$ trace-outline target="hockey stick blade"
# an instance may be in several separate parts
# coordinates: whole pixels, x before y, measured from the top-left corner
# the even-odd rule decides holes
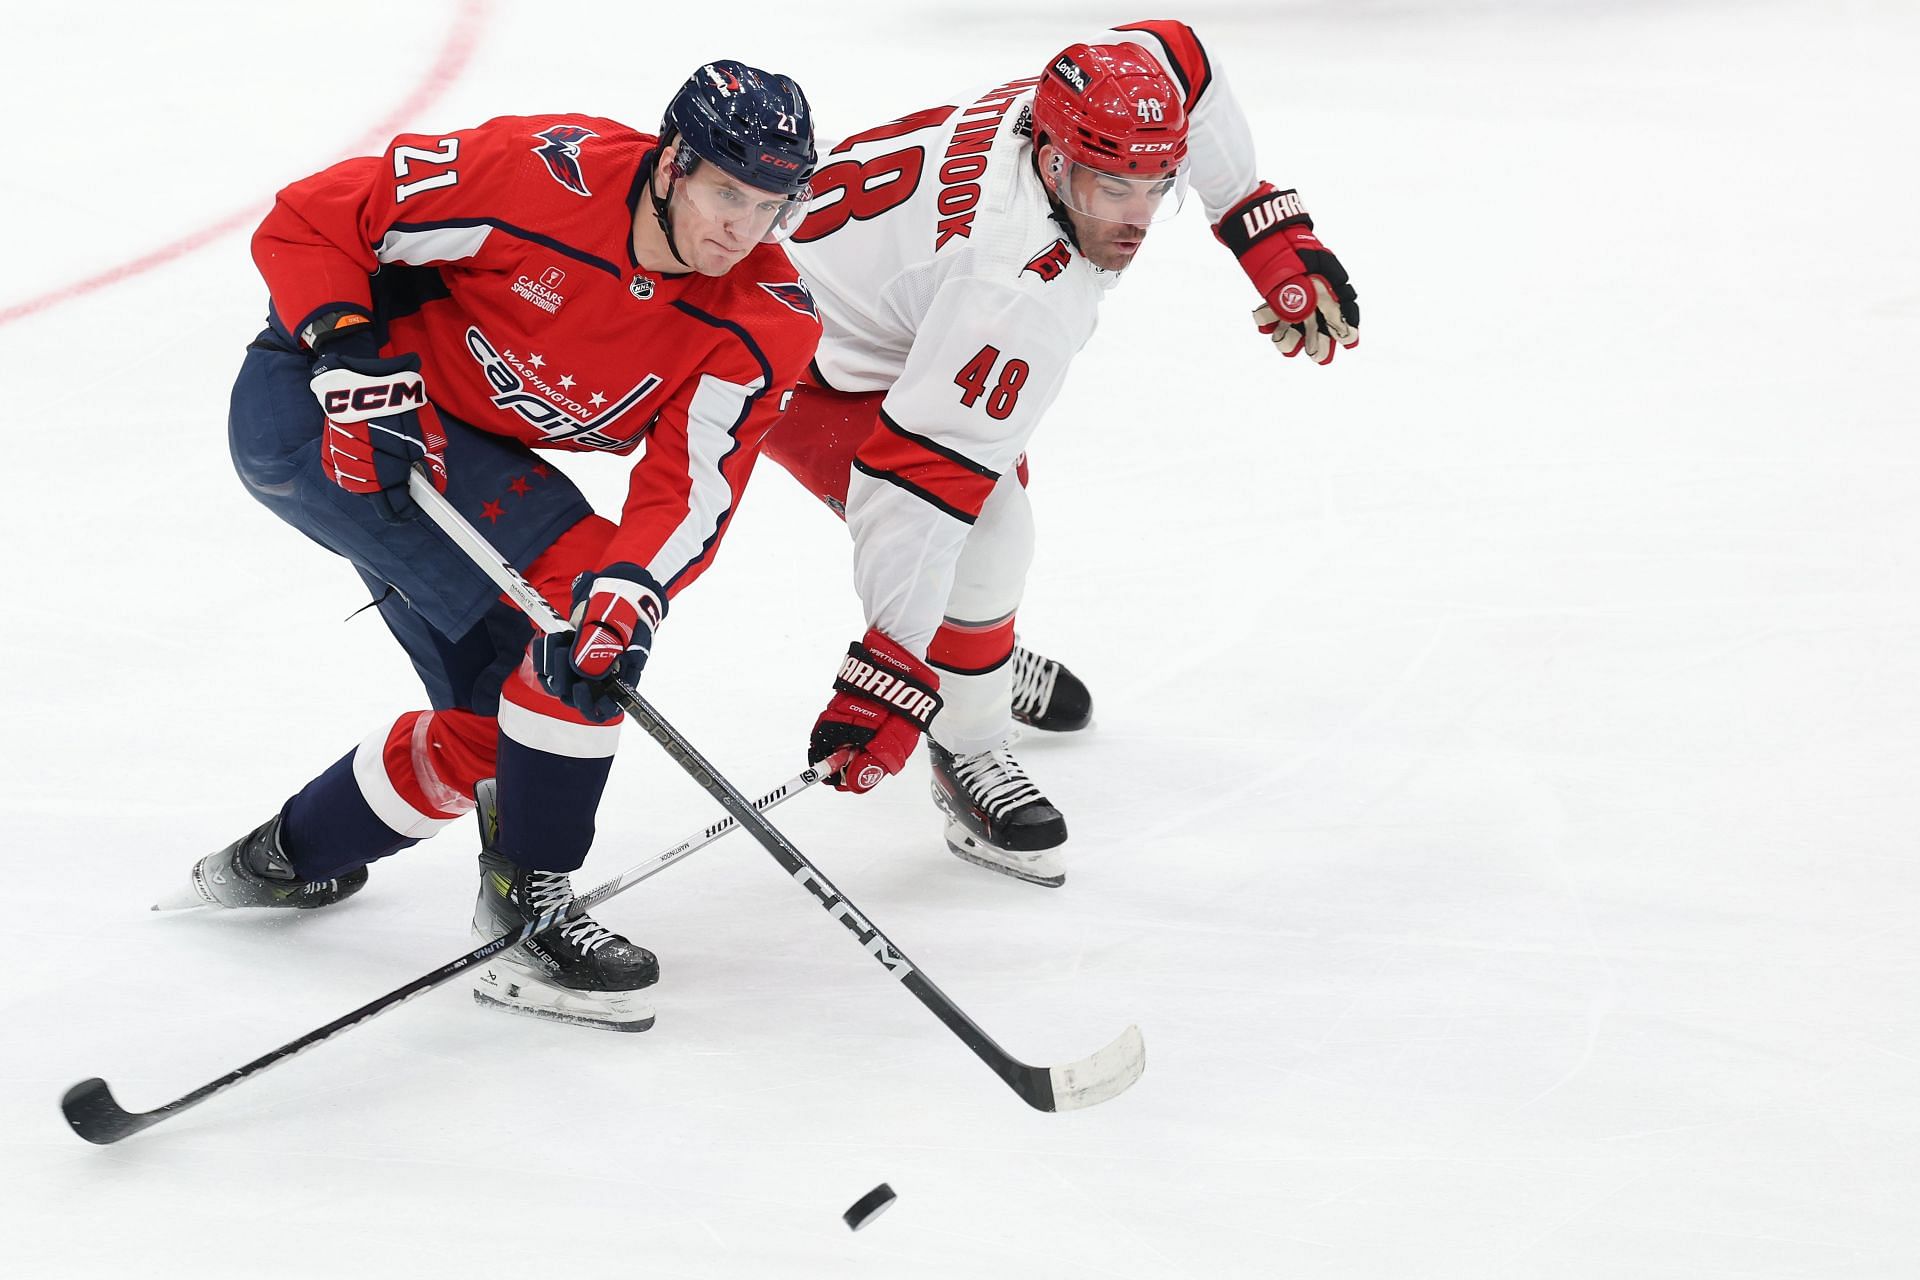
[[[67,1121],[77,1135],[90,1143],[108,1145],[145,1129],[165,1118],[166,1109],[142,1114],[130,1113],[118,1104],[105,1080],[92,1078],[74,1085],[63,1095],[61,1107]]]
[[[1054,1111],[1083,1109],[1111,1099],[1126,1091],[1142,1076],[1145,1066],[1145,1044],[1138,1026],[1130,1026],[1111,1043],[1091,1056],[1069,1064],[1049,1069],[1048,1074]]]
[[[744,796],[625,680],[613,677],[604,683],[604,691],[711,797],[832,917],[840,922],[863,948],[1028,1105],[1045,1112],[1078,1109],[1098,1104],[1124,1092],[1144,1071],[1144,1042],[1137,1027],[1130,1027],[1114,1042],[1088,1058],[1060,1068],[1035,1067],[1012,1056],[954,1002],[769,821],[750,806]],[[552,636],[569,630],[569,624],[416,467],[409,477],[409,494],[421,509],[527,617],[537,629]]]

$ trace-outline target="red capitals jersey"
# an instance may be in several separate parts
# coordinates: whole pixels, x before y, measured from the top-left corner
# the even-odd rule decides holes
[[[640,563],[674,595],[709,564],[769,429],[818,343],[820,328],[812,300],[781,248],[762,244],[725,276],[663,275],[639,267],[631,249],[634,218],[654,216],[646,195],[658,139],[598,117],[499,117],[469,131],[398,137],[383,156],[351,159],[286,188],[253,239],[254,258],[271,291],[276,323],[294,337],[327,312],[345,309],[375,317],[387,326],[383,354],[418,353],[432,406],[444,417],[542,449],[632,452],[645,440],[619,524],[603,560]]]

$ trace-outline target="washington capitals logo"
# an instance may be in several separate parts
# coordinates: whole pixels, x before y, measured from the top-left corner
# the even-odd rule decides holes
[[[777,300],[794,311],[817,318],[817,312],[814,301],[803,283],[797,281],[788,283],[776,283],[760,282],[760,286]]]
[[[1051,281],[1059,276],[1071,260],[1071,253],[1064,239],[1056,239],[1053,243],[1026,263],[1022,271],[1032,271],[1044,281]]]
[[[533,135],[544,144],[534,149],[543,161],[552,177],[563,186],[581,196],[590,196],[579,161],[581,143],[597,135],[592,130],[573,125],[557,125]]]

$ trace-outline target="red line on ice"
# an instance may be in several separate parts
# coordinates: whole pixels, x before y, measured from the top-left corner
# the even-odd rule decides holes
[[[488,0],[463,0],[437,60],[402,103],[355,141],[343,154],[356,155],[377,151],[418,116],[464,72],[485,24]],[[89,294],[185,256],[234,231],[257,222],[264,214],[260,208],[250,206],[134,259],[78,281],[70,282],[40,295],[0,309],[0,327],[70,299]]]

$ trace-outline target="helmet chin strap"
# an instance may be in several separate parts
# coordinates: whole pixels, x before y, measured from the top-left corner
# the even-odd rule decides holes
[[[677,178],[673,166],[669,165],[667,171],[667,192],[664,196],[657,194],[652,181],[648,181],[648,194],[656,219],[666,238],[667,246],[675,261],[691,270],[695,268],[679,253],[669,214],[669,206]],[[664,144],[661,159],[656,160],[656,172],[664,159]],[[677,159],[679,149],[676,145],[675,154]]]

